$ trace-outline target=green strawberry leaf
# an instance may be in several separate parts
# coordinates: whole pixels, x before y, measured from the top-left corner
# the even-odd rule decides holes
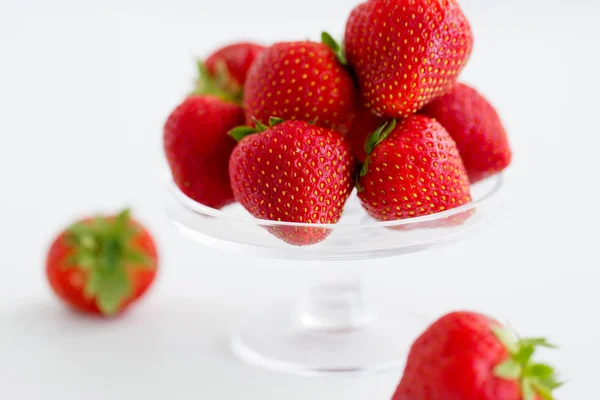
[[[275,117],[270,117],[269,122],[269,127],[274,127],[284,122],[285,122],[285,120],[281,118]]]
[[[370,157],[367,157],[361,169],[360,170],[359,176],[362,177],[363,177],[367,175],[370,162]]]
[[[544,400],[554,400],[552,391],[562,385],[558,381],[556,371],[552,366],[545,364],[532,362],[533,356],[537,347],[556,348],[556,347],[543,338],[519,338],[507,328],[494,325],[490,327],[492,331],[498,339],[505,347],[511,357],[494,368],[494,373],[497,377],[508,380],[515,380],[519,382],[522,392],[522,396],[523,400],[535,400],[537,394]]]
[[[232,102],[237,104],[241,104],[243,95],[241,88],[232,86],[230,77],[225,63],[217,61],[215,75],[210,74],[203,61],[198,61],[197,65],[198,71],[198,77],[195,90],[190,95],[207,95],[216,97],[226,102]]]
[[[519,350],[518,340],[514,334],[509,330],[503,327],[499,326],[495,326],[491,328],[493,332],[498,339],[505,347],[511,355],[516,354]]]
[[[514,360],[516,361],[522,365],[527,365],[535,351],[535,348],[532,346],[527,346],[521,345],[521,346],[517,353],[513,355]]]
[[[543,347],[551,349],[556,349],[559,347],[549,342],[544,338],[527,338],[525,339],[521,339],[520,341],[522,345],[528,346],[539,347]]]
[[[257,129],[253,127],[249,126],[240,126],[235,128],[234,128],[228,132],[229,137],[230,136],[238,142],[242,140],[243,138],[252,134],[258,133]]]
[[[123,304],[133,293],[133,285],[128,274],[130,268],[155,268],[153,260],[140,248],[136,245],[134,240],[141,228],[131,221],[130,210],[125,210],[114,217],[108,217],[99,216],[93,219],[72,225],[66,233],[67,242],[73,249],[72,255],[66,260],[65,268],[80,268],[86,271],[86,281],[84,287],[84,295],[90,299],[94,299],[98,308],[103,314],[108,316],[115,315],[121,308]]]
[[[111,316],[116,314],[120,309],[123,303],[132,293],[132,284],[126,273],[126,269],[121,266],[116,268],[112,268],[96,269],[92,276],[94,278],[87,281],[92,283],[88,289],[86,286],[86,294],[95,297],[97,305],[100,310],[104,315]]]
[[[514,360],[508,359],[502,363],[497,366],[494,370],[495,375],[502,378],[509,380],[520,379],[522,372],[522,368],[520,364]]]
[[[322,43],[329,47],[333,52],[341,65],[346,66],[348,65],[348,61],[344,50],[342,46],[327,32],[322,32]]]
[[[269,129],[270,128],[262,123],[262,122],[255,118],[253,118],[253,121],[256,127],[258,133],[263,132]]]
[[[395,119],[382,123],[373,134],[370,135],[367,140],[365,146],[365,150],[367,155],[371,154],[377,145],[384,141],[395,128],[397,124],[396,120]]]
[[[552,389],[549,388],[544,385],[539,384],[536,380],[532,380],[531,385],[536,393],[543,399],[546,400],[554,400],[554,398],[552,394]]]
[[[535,400],[535,392],[531,383],[528,378],[524,378],[521,382],[521,388],[523,400]]]
[[[142,251],[138,251],[131,249],[127,249],[129,250],[125,251],[122,257],[124,262],[134,265],[138,266],[141,268],[148,268],[152,263],[151,259]]]
[[[555,374],[554,368],[546,364],[533,364],[528,367],[527,373],[529,376],[533,376],[542,379],[551,379]]]

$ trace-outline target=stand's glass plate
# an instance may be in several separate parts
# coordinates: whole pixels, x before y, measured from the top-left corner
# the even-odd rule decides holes
[[[418,251],[455,241],[493,216],[499,200],[497,196],[502,186],[502,175],[496,175],[472,186],[473,202],[461,207],[432,215],[399,221],[379,222],[370,217],[362,207],[355,191],[346,204],[343,215],[338,224],[300,224],[268,221],[254,218],[239,204],[233,204],[221,210],[212,209],[194,201],[182,193],[173,182],[169,183],[167,203],[167,212],[174,223],[184,234],[203,244],[225,250],[266,257],[305,260],[336,260],[365,259],[387,257]],[[301,229],[325,229],[331,232],[323,242],[308,246],[293,246],[272,235],[266,228],[285,227]]]

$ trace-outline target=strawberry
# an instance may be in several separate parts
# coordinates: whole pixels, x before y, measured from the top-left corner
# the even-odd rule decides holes
[[[249,68],[257,57],[266,47],[253,43],[243,42],[228,45],[217,50],[207,58],[205,62],[198,62],[199,75],[195,95],[214,95],[228,101],[232,101],[241,104],[243,97],[243,89]]]
[[[361,164],[364,163],[367,157],[365,147],[368,137],[380,126],[387,121],[383,118],[377,116],[360,104],[355,110],[355,117],[349,131],[345,136],[346,141],[348,142],[352,150],[354,156]]]
[[[370,0],[355,8],[351,14],[347,23],[345,37],[345,49],[349,63],[356,73],[367,107],[376,114],[393,118],[406,117],[416,112],[429,102],[451,90],[459,74],[466,64],[472,51],[473,39],[470,25],[459,6],[457,0]]]
[[[53,291],[63,301],[75,309],[87,313],[113,316],[118,314],[145,294],[155,279],[157,268],[157,249],[149,232],[139,223],[131,218],[130,211],[126,210],[115,216],[101,216],[91,219],[85,219],[73,224],[56,238],[48,251],[46,267],[47,277]]]
[[[368,140],[367,147],[368,157],[358,178],[359,197],[363,205],[370,215],[380,221],[399,220],[433,214],[461,206],[471,201],[469,182],[465,169],[454,142],[446,130],[435,120],[419,115],[412,115],[397,125],[395,120],[381,126]]]
[[[182,192],[194,200],[207,206],[219,209],[233,202],[234,198],[230,185],[228,170],[228,163],[230,155],[237,142],[228,135],[229,130],[244,123],[244,114],[242,108],[234,104],[225,102],[215,97],[209,96],[189,96],[171,113],[164,126],[164,150],[175,182]]]
[[[308,224],[332,224],[337,222],[341,215],[345,203],[353,188],[354,161],[349,148],[340,133],[301,121],[292,121],[282,122],[273,118],[269,128],[256,121],[258,133],[243,137],[253,130],[234,130],[231,134],[241,140],[233,151],[230,161],[230,175],[235,198],[255,217],[266,220]],[[270,226],[269,231],[288,243],[299,246],[313,244],[324,240],[331,231],[321,228]]]
[[[511,149],[506,131],[498,114],[492,105],[479,93],[475,89],[463,84],[458,84],[452,92],[436,100],[424,108],[420,113],[436,119],[446,128],[456,143],[472,184],[502,171],[510,165],[512,157]]]
[[[497,322],[484,315],[470,312],[455,312],[442,317],[428,328],[413,344],[408,359],[404,374],[392,400],[553,400],[552,391],[559,386],[554,369],[548,365],[533,362],[532,357],[537,347],[553,347],[544,339],[517,339],[515,335]]]
[[[344,57],[340,47],[325,33],[322,37],[329,45],[309,41],[277,43],[263,52],[250,69],[244,90],[245,94],[244,101],[248,122],[256,119],[265,124],[273,117],[289,120],[302,120],[312,122],[323,127],[346,132],[350,122],[355,102],[355,87],[349,72],[343,66]]]

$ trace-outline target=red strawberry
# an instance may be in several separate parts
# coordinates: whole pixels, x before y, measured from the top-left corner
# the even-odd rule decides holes
[[[363,106],[358,106],[355,112],[356,116],[349,131],[345,137],[351,148],[354,156],[361,164],[364,163],[367,157],[365,149],[367,138],[381,126],[386,121],[383,117],[378,117]]]
[[[471,28],[456,0],[371,0],[355,8],[347,22],[345,41],[345,48],[349,62],[356,72],[368,108],[376,114],[391,117],[406,117],[416,112],[426,104],[451,90],[459,74],[469,59],[473,44]]]
[[[470,190],[468,178],[454,141],[443,127],[433,119],[419,115],[413,115],[396,125],[395,121],[383,126],[370,137],[367,146],[369,155],[359,178],[359,197],[363,205],[370,215],[378,220],[384,221],[405,219],[437,213],[464,205],[471,201]]]
[[[151,235],[142,225],[130,218],[129,211],[125,211],[115,216],[86,219],[75,223],[57,237],[50,247],[47,257],[46,272],[51,287],[56,295],[67,304],[80,311],[111,316],[118,314],[145,294],[155,279],[157,268],[157,250]]]
[[[318,125],[346,133],[355,103],[355,89],[353,81],[349,73],[340,62],[343,57],[340,50],[330,40],[325,40],[339,53],[337,59],[333,49],[324,44],[313,42],[302,42],[280,43],[274,45],[263,52],[250,69],[245,87],[244,103],[248,121],[256,119],[266,124],[271,116],[287,120],[302,120],[312,122]],[[330,39],[328,35],[323,36]]]
[[[224,47],[218,50],[208,57],[206,61],[206,68],[212,75],[216,75],[222,67],[218,64],[223,64],[226,69],[226,71],[233,83],[237,84],[240,88],[244,85],[248,71],[256,58],[265,48],[264,46],[252,43],[236,43]]]
[[[232,101],[241,104],[243,97],[243,86],[245,83],[247,74],[250,67],[258,56],[265,48],[264,46],[252,43],[243,42],[229,45],[219,49],[209,56],[204,63],[200,61],[198,65],[200,74],[195,94],[200,95],[212,95],[220,97],[225,100]]]
[[[426,330],[416,341],[411,348],[404,374],[392,400],[551,400],[553,390],[559,386],[554,369],[548,365],[536,363],[531,359],[536,347],[553,347],[544,339],[518,339],[509,331],[493,320],[483,315],[469,312],[455,312],[441,318]]]
[[[207,96],[190,96],[172,112],[164,127],[164,149],[175,183],[189,197],[207,206],[219,209],[233,202],[234,198],[230,185],[228,170],[229,157],[237,142],[228,135],[229,130],[244,123],[244,114],[242,108],[232,103],[227,103],[215,97]]]
[[[230,175],[235,198],[255,217],[266,220],[313,224],[335,224],[341,216],[344,205],[352,190],[354,171],[354,160],[348,146],[338,132],[315,126],[303,121],[288,121],[268,128],[258,123],[258,129],[264,132],[244,137],[233,151],[230,161]],[[325,229],[272,226],[269,230],[278,237],[293,245],[305,245],[317,243],[325,239],[330,232]],[[272,125],[278,121],[272,118]]]
[[[458,84],[452,92],[436,100],[424,108],[421,113],[436,119],[446,128],[456,143],[472,183],[482,180],[507,168],[511,162],[512,154],[507,134],[498,114],[492,105],[480,94],[475,89],[463,84]]]

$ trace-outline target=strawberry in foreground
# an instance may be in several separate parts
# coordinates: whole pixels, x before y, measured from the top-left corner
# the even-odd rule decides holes
[[[512,157],[511,149],[506,131],[498,114],[492,105],[479,93],[475,89],[463,84],[458,84],[450,93],[436,100],[424,108],[420,113],[436,119],[446,128],[456,143],[470,178],[471,183],[475,183],[502,171],[510,165]]]
[[[548,365],[534,362],[532,358],[537,347],[553,347],[544,339],[518,339],[507,329],[495,321],[483,315],[469,312],[455,312],[441,318],[426,330],[416,341],[411,348],[404,374],[392,400],[553,400],[552,393],[559,385],[554,369]]]
[[[235,198],[256,218],[274,221],[311,224],[332,224],[337,222],[341,215],[346,201],[353,189],[354,161],[349,148],[340,133],[300,121],[282,121],[272,118],[270,128],[256,122],[256,129],[242,128],[234,130],[231,134],[240,140],[230,159],[230,176]],[[271,233],[291,244],[300,246],[313,244],[324,240],[331,231],[321,228],[274,226],[268,228]]]
[[[367,107],[376,114],[393,118],[409,116],[434,99],[450,91],[468,60],[472,51],[473,39],[469,23],[459,6],[457,0],[369,0],[354,9],[347,22],[345,38],[345,49],[349,63],[356,72]]]
[[[359,175],[358,186],[361,203],[372,217],[381,221],[399,220],[433,214],[455,208],[471,202],[469,180],[455,144],[446,130],[435,120],[419,115],[414,115],[397,124],[395,120],[381,126],[367,141],[367,159]]]
[[[77,222],[59,235],[52,244],[47,255],[46,273],[51,287],[57,296],[67,304],[79,311],[107,316],[113,316],[118,314],[145,294],[155,279],[157,268],[157,249],[149,232],[140,224],[131,217],[127,209],[115,216],[106,217],[102,216]]]
[[[248,71],[255,60],[266,47],[253,43],[243,42],[231,44],[219,49],[212,54],[203,62],[198,62],[199,76],[194,94],[199,95],[211,95],[216,96],[224,100],[241,104],[243,97],[243,86],[245,83]]]
[[[307,41],[278,43],[267,49],[260,55],[249,71],[244,91],[244,102],[248,123],[256,119],[266,125],[271,117],[275,117],[287,120],[300,120],[313,122],[317,125],[346,133],[350,124],[355,101],[355,87],[349,72],[341,64],[346,61],[342,51],[329,35],[324,34],[323,39],[328,44]]]
[[[242,108],[232,103],[225,102],[214,96],[189,96],[170,115],[164,127],[164,150],[175,182],[182,192],[194,200],[212,208],[219,209],[233,202],[234,198],[230,185],[228,168],[230,155],[237,142],[228,135],[228,131],[244,123],[244,114]]]

